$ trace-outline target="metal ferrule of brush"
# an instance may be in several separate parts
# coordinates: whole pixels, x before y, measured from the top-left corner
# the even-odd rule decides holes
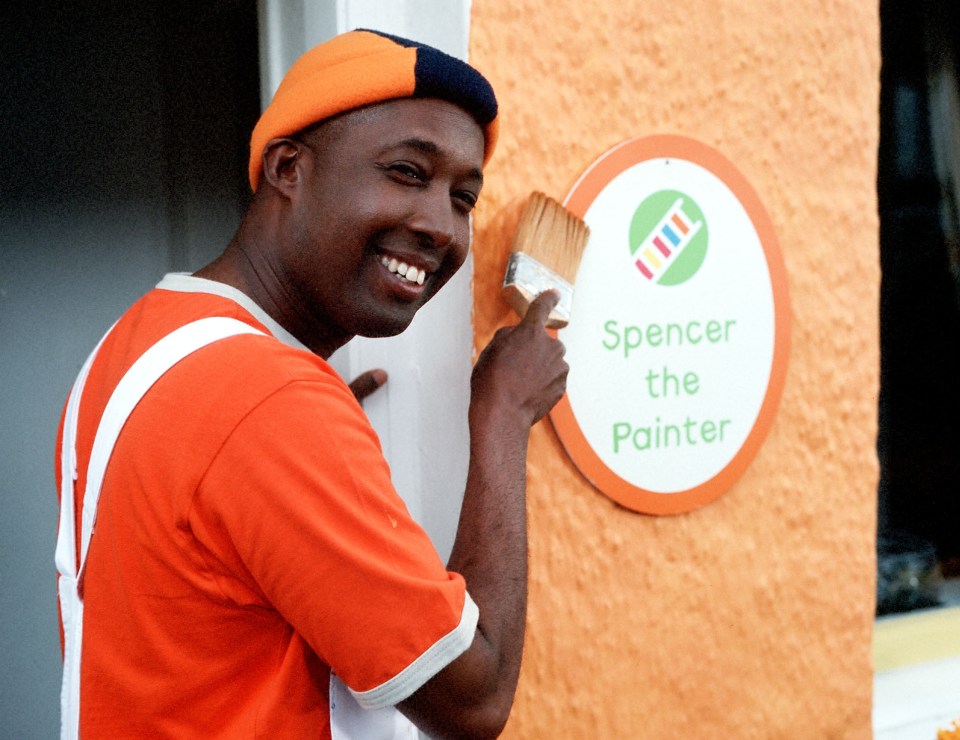
[[[521,252],[512,252],[509,258],[503,284],[503,293],[520,316],[524,315],[529,304],[542,292],[552,289],[560,292],[560,300],[551,313],[547,323],[547,328],[560,328],[567,325],[570,319],[573,296],[573,287],[570,283],[538,261]]]

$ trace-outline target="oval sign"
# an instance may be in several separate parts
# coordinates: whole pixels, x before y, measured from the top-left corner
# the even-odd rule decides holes
[[[772,225],[755,191],[729,160],[707,145],[681,136],[652,136],[627,141],[601,156],[579,179],[564,203],[568,209],[585,220],[592,231],[577,274],[571,323],[558,334],[566,346],[570,370],[566,394],[550,415],[566,452],[589,481],[617,503],[639,512],[665,515],[690,511],[713,501],[729,489],[754,458],[773,421],[786,377],[790,324],[786,274]]]

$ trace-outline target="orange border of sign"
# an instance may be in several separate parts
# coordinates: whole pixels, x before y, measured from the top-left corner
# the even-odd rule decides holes
[[[743,206],[757,233],[766,259],[774,300],[774,351],[768,386],[756,421],[740,449],[726,466],[711,479],[690,489],[669,493],[660,493],[640,488],[620,477],[603,462],[587,441],[573,413],[568,396],[564,396],[550,413],[551,420],[566,451],[582,474],[599,490],[624,507],[643,513],[665,515],[684,513],[706,505],[728,491],[753,460],[773,423],[785,383],[790,341],[790,312],[786,272],[772,223],[756,192],[734,165],[716,150],[698,141],[678,135],[655,135],[626,141],[603,154],[576,182],[564,203],[571,212],[582,218],[600,193],[614,178],[634,165],[651,159],[670,158],[682,159],[702,166],[723,181]]]

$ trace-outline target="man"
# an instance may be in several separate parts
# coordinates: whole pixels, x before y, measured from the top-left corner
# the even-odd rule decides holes
[[[62,424],[61,526],[57,552],[65,644],[63,735],[93,737],[396,737],[417,727],[437,736],[495,737],[508,717],[520,668],[526,599],[525,465],[528,431],[562,395],[567,370],[561,345],[543,329],[557,295],[541,295],[518,326],[498,332],[478,360],[471,379],[469,472],[456,541],[446,567],[393,490],[377,439],[352,393],[324,360],[352,337],[398,334],[465,261],[470,218],[496,138],[496,103],[488,83],[469,66],[426,46],[362,30],[346,34],[308,52],[290,71],[252,134],[250,172],[254,196],[235,237],[218,259],[192,276],[170,275],[119,319],[78,379]]]

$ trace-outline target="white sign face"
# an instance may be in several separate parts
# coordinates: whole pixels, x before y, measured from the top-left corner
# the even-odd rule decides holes
[[[568,207],[585,219],[592,233],[577,275],[571,323],[558,334],[567,348],[570,370],[566,397],[551,415],[565,448],[588,479],[621,504],[648,513],[676,513],[698,507],[722,494],[751,460],[770,425],[785,375],[788,322],[785,282],[772,231],[754,193],[728,162],[702,144],[677,137],[653,137],[628,142],[604,156],[585,174],[568,199]]]

